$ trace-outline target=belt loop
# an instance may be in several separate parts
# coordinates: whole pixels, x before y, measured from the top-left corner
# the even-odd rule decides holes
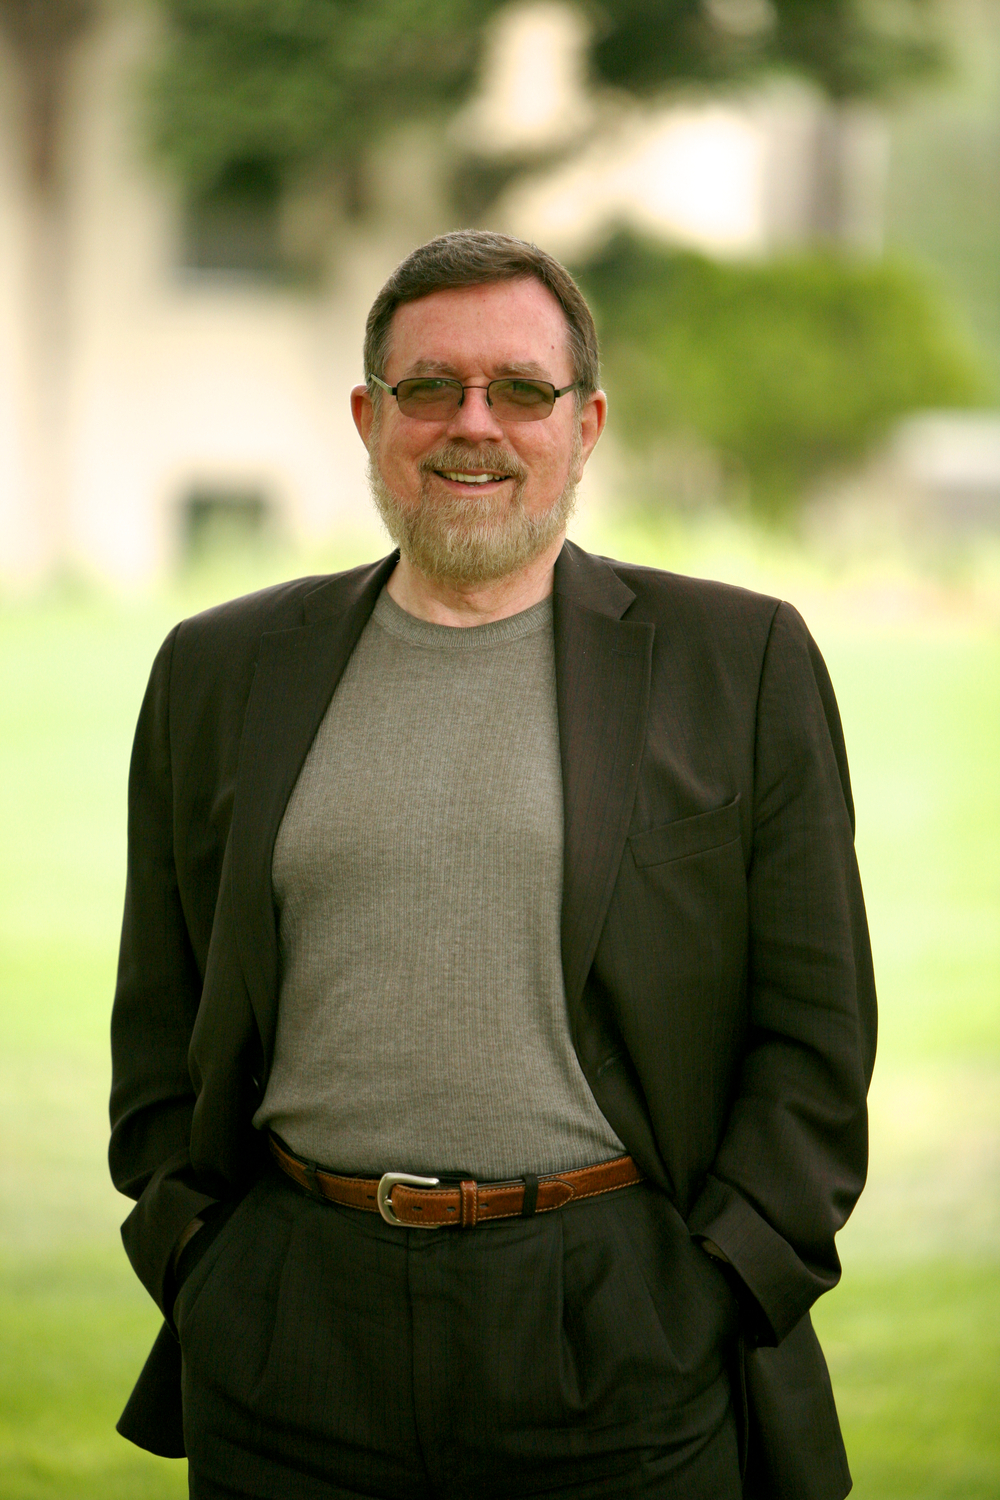
[[[318,1163],[307,1159],[299,1158],[307,1181],[308,1191],[315,1197],[323,1199],[324,1195],[319,1186],[317,1178]]]
[[[522,1177],[525,1184],[521,1212],[521,1218],[529,1218],[535,1215],[538,1195],[538,1175],[527,1173]]]
[[[464,1180],[460,1183],[461,1227],[474,1227],[478,1217],[478,1194],[476,1181]]]

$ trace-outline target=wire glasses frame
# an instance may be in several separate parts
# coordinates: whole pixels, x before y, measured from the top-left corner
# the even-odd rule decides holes
[[[456,379],[444,377],[411,377],[392,386],[370,373],[366,379],[396,398],[401,413],[414,420],[446,420],[462,406],[467,389],[485,390],[487,403],[500,421],[515,422],[542,420],[550,415],[556,399],[579,387],[578,381],[559,389],[546,381],[525,377],[505,377],[493,380],[486,386],[466,386]]]

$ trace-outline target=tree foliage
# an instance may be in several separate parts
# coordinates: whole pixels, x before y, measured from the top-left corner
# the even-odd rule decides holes
[[[816,253],[762,263],[722,264],[621,234],[577,273],[596,313],[617,431],[635,449],[653,452],[666,438],[688,439],[719,454],[735,490],[745,489],[757,514],[774,517],[790,512],[807,488],[825,475],[862,458],[902,415],[919,408],[976,405],[993,395],[977,359],[930,288],[908,268],[889,262],[858,261]]]
[[[389,126],[458,104],[474,76],[482,30],[498,0],[162,0],[169,24],[167,42],[153,81],[154,131],[157,145],[192,191],[208,189],[234,161],[267,161],[283,173],[324,160],[349,158]]]
[[[191,191],[207,189],[234,160],[268,160],[284,174],[320,160],[348,160],[394,124],[457,107],[473,83],[486,27],[503,0],[159,0],[168,22],[167,43],[154,78],[154,134],[159,147]],[[938,57],[929,29],[932,0],[869,0],[583,0],[594,26],[590,60],[594,82],[648,96],[682,80],[740,80],[778,67],[815,79],[832,98],[872,97],[933,66]]]
[[[896,0],[877,6],[870,0],[600,0],[591,64],[600,80],[634,93],[656,93],[668,84],[691,78],[711,82],[745,78],[767,70],[784,69],[814,81],[831,99],[879,98],[912,79],[926,75],[942,65],[942,50],[936,38],[934,0]]]

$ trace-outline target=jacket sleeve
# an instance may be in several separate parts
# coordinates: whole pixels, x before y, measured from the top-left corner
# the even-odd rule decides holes
[[[819,1295],[836,1284],[841,1270],[833,1240],[864,1186],[867,1162],[866,1094],[874,1058],[876,1021],[874,982],[865,912],[853,845],[854,815],[841,725],[830,680],[818,649],[794,609],[782,604],[774,615],[761,672],[755,737],[753,839],[749,870],[748,1037],[728,1122],[711,1172],[688,1220],[692,1234],[711,1240],[725,1253],[759,1308],[756,1342],[775,1345],[794,1327]]]
[[[125,907],[111,1029],[112,1065],[110,1168],[115,1187],[138,1202],[122,1229],[123,1241],[137,1274],[169,1319],[172,1296],[169,1271],[172,1249],[182,1228],[215,1198],[198,1181],[190,1163],[189,1144],[195,1093],[188,1065],[188,1050],[203,984],[183,914],[174,855],[174,795],[170,738],[170,680],[177,630],[173,630],[157,655],[140,713],[130,768],[128,802],[128,858]]]

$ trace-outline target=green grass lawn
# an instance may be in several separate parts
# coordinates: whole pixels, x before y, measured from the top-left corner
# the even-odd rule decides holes
[[[681,569],[762,582],[802,605],[826,654],[839,695],[853,768],[862,862],[882,1001],[881,1056],[872,1095],[873,1137],[871,1186],[842,1238],[845,1282],[817,1308],[816,1320],[829,1357],[860,1500],[970,1500],[1000,1495],[1000,1421],[996,1416],[1000,1341],[1000,640],[982,619],[960,612],[879,624],[820,589],[807,564],[773,550],[762,577],[760,559],[682,556]],[[242,575],[209,576],[142,602],[71,593],[0,610],[0,1368],[0,1498],[7,1500],[170,1498],[185,1493],[184,1464],[150,1458],[116,1436],[112,1427],[158,1326],[158,1315],[132,1276],[116,1237],[125,1210],[106,1178],[107,1029],[124,871],[124,790],[132,729],[152,655],[175,618],[242,587]],[[632,539],[611,535],[602,548],[623,555]],[[654,537],[644,559],[672,565]]]

